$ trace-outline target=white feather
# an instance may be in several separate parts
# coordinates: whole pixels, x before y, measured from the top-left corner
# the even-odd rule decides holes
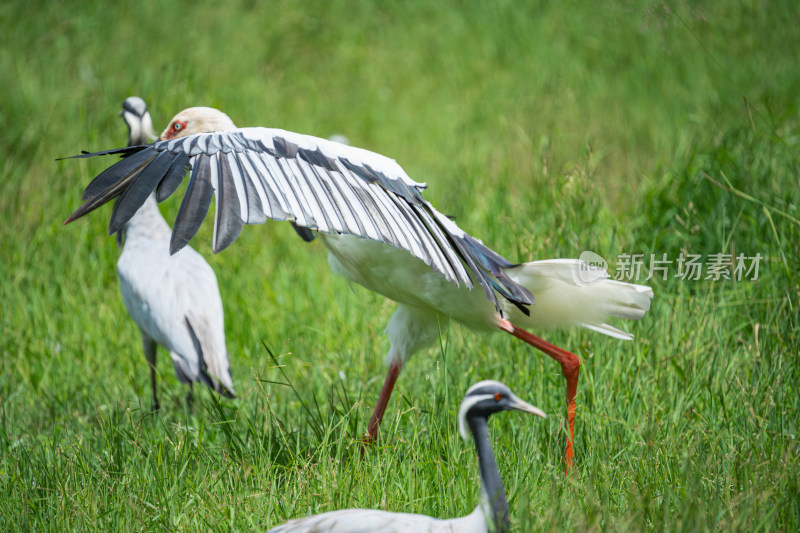
[[[470,515],[454,519],[442,520],[422,515],[389,512],[377,510],[348,509],[335,511],[294,520],[271,529],[268,533],[484,533],[488,531],[486,521],[480,507],[476,507]]]
[[[534,295],[535,303],[530,309],[530,318],[524,315],[512,305],[503,301],[504,311],[511,322],[520,326],[537,329],[561,328],[573,326],[582,326],[616,338],[629,339],[633,336],[605,323],[609,318],[614,317],[636,320],[640,319],[649,308],[653,292],[650,287],[608,279],[608,272],[589,269],[584,261],[570,259],[557,259],[525,263],[505,270],[511,279],[525,287]]]
[[[169,350],[177,373],[193,381],[200,381],[201,362],[186,324],[186,318],[189,317],[200,342],[209,375],[233,394],[233,386],[225,343],[223,309],[215,274],[201,255],[188,246],[171,257],[169,251],[170,229],[159,212],[152,194],[126,226],[126,239],[117,266],[123,301],[129,313],[144,335]]]

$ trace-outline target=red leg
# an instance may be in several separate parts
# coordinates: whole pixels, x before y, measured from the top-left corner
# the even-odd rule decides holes
[[[500,319],[498,327],[520,339],[543,352],[561,364],[563,374],[567,382],[566,395],[569,432],[566,445],[566,471],[569,472],[573,455],[575,400],[577,389],[577,384],[581,361],[577,356],[550,343],[516,326],[507,320]]]
[[[387,375],[371,418],[368,425],[367,433],[362,440],[363,444],[369,445],[373,443],[377,437],[378,430],[393,390],[393,388],[401,370],[402,366],[394,362],[391,362]]]

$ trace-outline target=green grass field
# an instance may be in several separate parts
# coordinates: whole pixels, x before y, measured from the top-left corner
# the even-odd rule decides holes
[[[546,421],[509,413],[490,423],[496,454],[506,484],[514,530],[797,531],[800,527],[800,339],[800,188],[799,11],[794,2],[623,2],[593,9],[580,2],[368,2],[140,2],[118,7],[99,1],[50,3],[11,1],[0,4],[0,307],[0,531],[262,531],[289,518],[345,507],[377,508],[447,517],[469,513],[477,503],[479,479],[473,446],[457,438],[456,414],[463,392],[478,379],[497,378],[551,415]],[[179,109],[197,105],[219,106],[241,126],[264,125],[318,135],[345,134],[352,143],[394,157],[416,180],[429,182],[426,197],[466,229],[514,261],[576,256],[590,249],[613,261],[622,254],[664,255],[674,263],[648,281],[657,296],[642,322],[617,325],[636,333],[631,343],[584,331],[538,332],[581,357],[574,470],[563,477],[564,384],[557,364],[507,335],[480,336],[458,326],[443,333],[440,346],[412,359],[399,380],[378,445],[362,458],[353,445],[363,431],[384,376],[385,328],[395,304],[332,275],[321,244],[304,245],[286,223],[247,227],[233,247],[213,257],[209,222],[192,243],[216,269],[225,306],[227,341],[238,399],[230,402],[198,389],[193,413],[188,413],[167,352],[159,352],[161,413],[151,414],[148,377],[137,328],[124,311],[114,268],[120,250],[106,232],[110,207],[64,228],[60,223],[78,206],[83,188],[110,161],[54,159],[124,145],[127,131],[117,114],[124,97],[135,94],[146,99],[159,132]],[[763,256],[757,280],[680,280],[675,262],[681,254]],[[179,204],[175,196],[161,206],[171,222]]]

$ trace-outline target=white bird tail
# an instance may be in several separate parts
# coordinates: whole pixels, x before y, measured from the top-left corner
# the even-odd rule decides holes
[[[504,313],[512,323],[531,330],[581,326],[623,340],[632,340],[633,335],[606,323],[611,316],[635,320],[641,319],[649,308],[653,292],[650,287],[612,280],[606,270],[592,267],[583,261],[570,259],[555,259],[524,263],[504,270],[511,279],[528,289],[534,295],[535,303],[530,308],[530,316],[525,316],[511,302],[503,301]]]

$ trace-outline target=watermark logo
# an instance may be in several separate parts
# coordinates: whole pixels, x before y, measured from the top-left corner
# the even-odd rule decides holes
[[[608,262],[600,255],[590,251],[583,251],[579,257],[580,261],[577,272],[577,280],[585,284],[589,284],[608,278]]]
[[[713,280],[741,281],[745,280],[758,281],[760,264],[766,258],[759,253],[754,255],[714,253],[708,255],[681,252],[675,259],[669,258],[667,253],[637,254],[622,253],[617,256],[610,273],[609,263],[600,255],[590,251],[585,251],[580,254],[576,281],[586,284],[593,283],[606,278],[631,282],[646,281],[656,277],[665,281],[671,277],[677,279],[694,281]]]

